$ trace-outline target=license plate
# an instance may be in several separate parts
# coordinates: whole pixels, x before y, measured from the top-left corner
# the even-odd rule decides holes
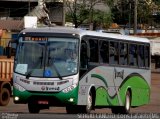
[[[39,102],[38,100],[38,104],[49,104],[49,102],[44,100],[40,100]]]

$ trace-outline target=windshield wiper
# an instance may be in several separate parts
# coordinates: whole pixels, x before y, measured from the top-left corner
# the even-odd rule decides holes
[[[26,74],[26,79],[30,79],[29,78],[34,70],[35,70],[39,63],[40,58],[37,62],[38,63],[35,63],[34,67],[33,65],[34,68]]]
[[[32,72],[34,71],[32,70],[28,72],[26,76],[26,79],[30,79],[28,78],[30,77]]]
[[[34,65],[32,70],[27,73],[26,78],[26,79],[30,79],[29,78],[34,70],[35,68],[36,70],[37,65],[38,67],[39,61],[40,59],[41,66],[42,68],[43,56],[44,58],[43,51],[44,50],[42,50],[40,58],[39,57],[37,63],[34,64],[36,65]]]
[[[51,66],[52,65],[53,65],[53,69],[54,68],[59,79],[63,80],[63,79],[58,70],[56,66],[55,67],[54,58],[50,58],[53,59]],[[48,59],[49,59],[49,58],[48,57]]]

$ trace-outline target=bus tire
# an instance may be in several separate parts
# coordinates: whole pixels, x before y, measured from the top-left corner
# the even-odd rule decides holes
[[[129,91],[127,91],[125,98],[125,104],[122,108],[122,110],[121,110],[123,114],[129,114],[131,106],[131,95]]]
[[[112,107],[111,110],[113,114],[118,114],[120,111],[119,112],[120,108],[118,107]]]
[[[0,106],[5,106],[9,103],[10,99],[10,93],[8,89],[6,88],[2,88],[2,89],[0,93]]]
[[[28,109],[30,113],[39,113],[40,111],[39,105],[37,104],[35,104],[31,102],[29,102],[28,105]]]
[[[90,113],[93,108],[93,96],[91,90],[87,98],[87,105],[86,106],[82,106],[80,110],[82,114],[83,113]]]
[[[66,109],[67,114],[77,114],[78,112],[78,106],[68,105],[67,104]]]
[[[111,108],[112,113],[117,114],[129,114],[131,106],[131,96],[129,91],[127,91],[125,98],[125,105],[123,106],[116,106]]]
[[[90,95],[88,95],[86,109],[86,113],[90,113],[92,109],[93,105],[93,98],[91,90],[89,94]]]

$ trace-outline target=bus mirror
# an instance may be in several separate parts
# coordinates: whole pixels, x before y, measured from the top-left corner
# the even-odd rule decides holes
[[[13,39],[9,41],[8,45],[9,47],[9,45],[15,43],[13,44],[18,44],[18,41]]]
[[[12,45],[10,44],[16,44],[17,47],[18,41],[16,40],[12,40],[14,39],[10,40],[8,43],[8,46],[6,48],[6,54],[7,58],[11,58],[12,52]]]
[[[11,56],[12,48],[10,47],[6,47],[6,52],[7,58],[11,58]]]

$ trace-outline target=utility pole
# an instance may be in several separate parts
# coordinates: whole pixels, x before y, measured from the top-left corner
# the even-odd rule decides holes
[[[136,35],[137,31],[137,0],[134,0],[134,35]]]
[[[66,0],[63,0],[63,8],[62,12],[63,10],[62,17],[62,26],[65,26],[65,10],[66,2],[65,4]]]
[[[129,3],[129,32],[131,28],[131,0]]]
[[[93,0],[91,0],[90,3],[91,4],[89,16],[90,18],[89,17],[90,21],[90,24],[89,29],[92,30],[93,30]]]
[[[28,14],[30,14],[30,0],[28,2]]]

